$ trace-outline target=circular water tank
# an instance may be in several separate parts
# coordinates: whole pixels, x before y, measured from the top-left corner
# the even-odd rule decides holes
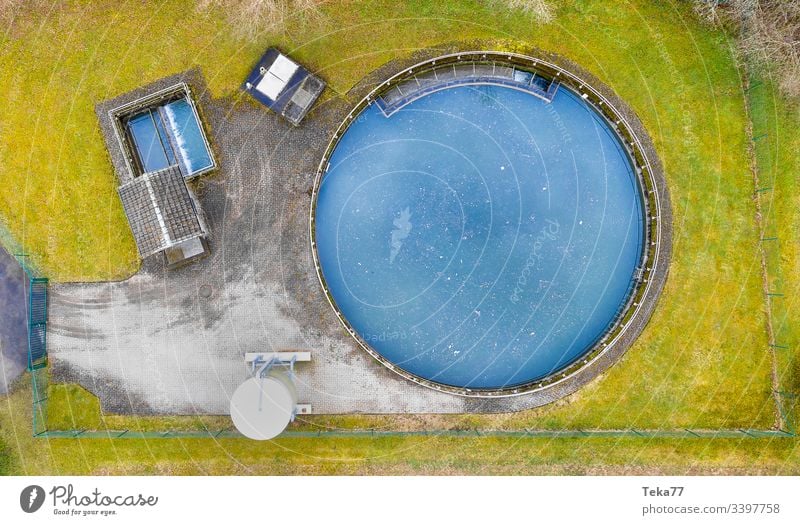
[[[238,387],[231,399],[230,406],[231,417],[237,430],[250,439],[259,440],[266,440],[274,438],[282,432],[291,421],[297,401],[296,390],[293,383],[286,374],[279,371],[274,371],[264,378],[250,378]]]

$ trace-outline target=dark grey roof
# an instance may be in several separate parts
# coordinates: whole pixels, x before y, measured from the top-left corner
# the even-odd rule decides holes
[[[147,173],[119,187],[118,191],[141,257],[144,258],[184,241],[204,235],[197,213],[181,172],[176,165],[163,170]]]

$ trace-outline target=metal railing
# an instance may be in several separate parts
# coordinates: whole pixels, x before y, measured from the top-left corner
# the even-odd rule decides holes
[[[662,204],[669,198],[661,193],[655,172],[656,166],[648,156],[648,150],[624,112],[589,82],[575,73],[547,60],[514,53],[495,51],[464,51],[441,56],[415,64],[395,74],[373,89],[354,106],[333,134],[323,155],[314,180],[309,217],[309,236],[316,273],[329,304],[343,327],[369,355],[397,374],[412,382],[432,389],[469,397],[510,397],[553,388],[560,384],[575,384],[581,374],[597,374],[606,368],[598,365],[603,357],[623,341],[628,330],[634,331],[649,317],[660,289],[652,289],[654,283],[664,284],[659,277],[668,271],[668,261],[662,261],[661,252],[671,248],[662,246],[665,225],[661,219]],[[371,347],[357,332],[339,310],[323,276],[317,252],[315,229],[317,195],[322,180],[329,168],[329,160],[339,140],[356,117],[389,89],[435,66],[454,63],[462,64],[472,62],[502,62],[547,77],[577,94],[604,120],[617,135],[634,169],[642,195],[644,231],[643,248],[638,267],[641,271],[641,280],[632,283],[623,311],[597,340],[590,351],[581,359],[541,380],[519,386],[492,390],[456,388],[422,378],[394,365]],[[598,372],[589,372],[592,367]]]

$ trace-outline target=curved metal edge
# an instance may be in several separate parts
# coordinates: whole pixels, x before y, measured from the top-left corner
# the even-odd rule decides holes
[[[620,359],[642,331],[650,318],[667,277],[671,252],[671,225],[665,226],[671,219],[666,181],[650,138],[637,116],[601,82],[585,71],[580,75],[571,70],[580,68],[570,63],[569,69],[550,61],[517,53],[500,51],[464,51],[442,55],[419,62],[393,75],[375,87],[353,107],[335,131],[322,157],[313,183],[309,219],[309,238],[317,277],[330,305],[343,327],[366,352],[387,368],[407,380],[431,389],[464,397],[489,399],[519,397],[539,393],[547,393],[541,405],[560,399],[574,392],[605,371]],[[642,281],[630,293],[620,318],[600,337],[591,350],[574,362],[542,379],[520,385],[496,389],[478,389],[460,388],[424,379],[395,365],[382,356],[360,337],[339,310],[326,284],[318,258],[315,234],[315,214],[319,188],[328,167],[329,159],[339,140],[354,119],[384,91],[398,82],[438,64],[450,62],[487,60],[504,60],[551,76],[584,98],[597,113],[605,119],[624,147],[637,176],[646,221],[644,247],[640,265],[643,269]]]

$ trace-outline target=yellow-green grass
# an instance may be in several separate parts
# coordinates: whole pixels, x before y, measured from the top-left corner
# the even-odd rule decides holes
[[[30,388],[21,384],[13,394],[6,397],[0,406],[0,438],[7,443],[13,458],[6,473],[22,475],[88,474],[432,474],[634,474],[653,473],[676,474],[800,474],[800,441],[788,438],[754,439],[743,434],[740,438],[563,438],[390,436],[384,437],[302,437],[280,438],[271,442],[255,442],[242,438],[149,438],[145,439],[73,438],[35,438],[31,436],[30,413]]]
[[[231,419],[226,416],[208,416],[186,417],[182,416],[166,417],[130,417],[102,414],[99,399],[94,396],[79,385],[73,384],[53,384],[48,391],[48,407],[46,411],[48,429],[74,430],[75,429],[128,430],[141,432],[152,431],[201,431],[208,430],[213,431],[231,428]]]
[[[134,248],[114,190],[115,183],[92,109],[93,104],[169,74],[199,65],[214,96],[239,97],[237,86],[265,46],[278,45],[322,74],[334,91],[343,94],[370,70],[410,51],[456,40],[492,40],[500,48],[513,49],[531,45],[556,52],[579,63],[609,85],[636,111],[649,131],[665,169],[672,199],[674,238],[669,280],[649,327],[620,363],[576,395],[543,409],[501,416],[314,417],[304,425],[333,427],[596,428],[770,428],[775,424],[760,268],[759,243],[747,149],[745,99],[726,35],[698,25],[684,2],[619,1],[561,2],[553,22],[545,26],[518,14],[493,12],[484,1],[330,2],[312,19],[290,19],[284,29],[245,40],[220,11],[197,13],[192,2],[168,2],[145,12],[103,2],[67,7],[43,25],[41,13],[26,16],[0,54],[0,86],[12,99],[0,109],[0,176],[14,183],[0,187],[0,214],[49,275],[59,280],[90,280],[122,277],[136,268]],[[81,416],[108,428],[165,427],[188,424],[169,418],[101,418],[96,407]],[[662,443],[642,452],[657,464],[666,447],[702,455],[710,445]],[[73,411],[71,395],[56,395],[50,402],[58,426],[79,422],[66,419]],[[591,455],[589,444],[577,455],[559,447],[551,454],[565,454],[564,463]],[[728,457],[720,449],[740,451],[751,445],[713,444],[715,458]],[[610,457],[619,449],[613,439],[604,444]],[[618,447],[628,451],[644,442],[635,440]],[[49,447],[75,447],[51,440]],[[181,447],[158,442],[157,448]],[[786,207],[795,222],[798,212]],[[80,447],[98,447],[87,440]]]
[[[13,454],[11,450],[9,450],[5,443],[0,438],[0,476],[6,475],[10,475],[12,471],[12,462]]]
[[[800,136],[797,131],[800,126],[800,116],[797,105],[791,105],[777,95],[775,84],[767,71],[753,79],[748,95],[755,140],[755,152],[760,180],[760,197],[763,217],[763,236],[768,240],[763,243],[766,259],[769,292],[774,294],[770,300],[776,346],[775,350],[780,391],[789,394],[781,396],[781,403],[792,425],[797,426],[800,404],[791,396],[800,393],[800,325],[797,321],[798,299],[800,292],[800,251],[797,244],[800,239],[800,192],[798,188],[798,174],[800,170]]]

